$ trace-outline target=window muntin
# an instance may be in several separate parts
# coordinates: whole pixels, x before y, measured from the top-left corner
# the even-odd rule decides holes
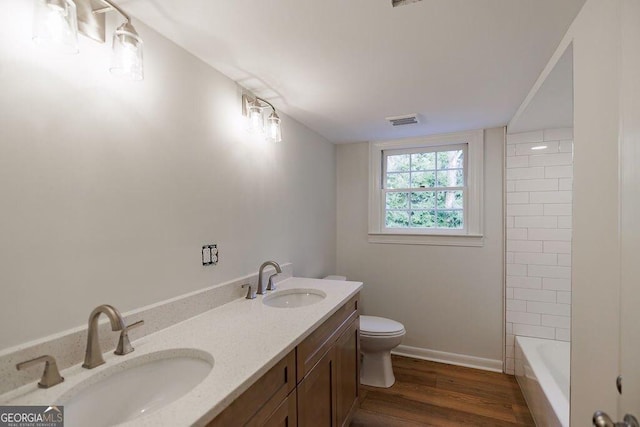
[[[383,141],[370,141],[369,146],[369,180],[368,239],[369,243],[424,245],[462,246],[480,247],[484,245],[483,228],[484,134],[483,130],[462,132]],[[420,194],[413,194],[413,207],[428,211],[430,207],[437,203],[438,191],[456,191],[456,187],[427,187],[422,179],[427,181],[435,179],[437,184],[437,168],[430,164],[431,158],[427,155],[414,158],[416,164],[407,167],[406,162],[399,161],[389,166],[389,172],[409,173],[409,176],[401,176],[396,188],[387,188],[385,154],[412,154],[436,152],[445,152],[460,147],[466,147],[463,157],[462,192],[463,229],[414,227],[396,228],[385,227],[387,199],[387,194],[402,193],[389,203],[399,203],[400,216],[404,222],[409,221],[412,192]],[[422,214],[414,214],[413,221],[422,224],[437,224],[438,215]],[[411,187],[412,172],[428,172],[435,171],[436,177],[417,175],[413,177],[415,189]],[[440,222],[443,226],[448,217],[444,213],[440,215]],[[449,185],[461,185],[457,173],[455,183],[444,181]],[[455,205],[451,210],[459,210],[461,206]],[[423,195],[431,191],[431,197]],[[446,211],[441,205],[440,211]],[[441,184],[444,178],[440,176]]]
[[[382,154],[382,186],[384,210],[383,215],[384,229],[390,230],[465,230],[466,186],[466,174],[467,144],[459,144],[430,147],[421,147],[408,150],[384,150]]]

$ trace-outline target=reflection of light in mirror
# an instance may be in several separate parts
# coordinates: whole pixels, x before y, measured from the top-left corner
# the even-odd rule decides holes
[[[531,147],[531,150],[542,150],[548,148],[548,146],[544,145],[539,145],[541,146],[537,146]]]

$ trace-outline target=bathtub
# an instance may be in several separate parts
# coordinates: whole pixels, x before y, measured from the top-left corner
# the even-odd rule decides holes
[[[565,342],[517,336],[515,347],[515,372],[517,380],[533,416],[537,426],[544,427],[569,427],[570,351],[570,344]]]

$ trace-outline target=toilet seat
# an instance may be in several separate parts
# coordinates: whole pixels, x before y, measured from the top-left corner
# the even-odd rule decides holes
[[[400,336],[405,334],[405,328],[401,323],[390,319],[374,316],[360,315],[360,333],[362,336],[373,337],[393,337]]]

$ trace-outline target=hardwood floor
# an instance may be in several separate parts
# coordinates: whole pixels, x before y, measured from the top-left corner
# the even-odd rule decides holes
[[[396,382],[391,388],[385,389],[362,386],[362,397],[358,411],[354,415],[351,427],[404,427],[427,426],[535,426],[514,376],[402,357],[393,356],[393,364]]]

